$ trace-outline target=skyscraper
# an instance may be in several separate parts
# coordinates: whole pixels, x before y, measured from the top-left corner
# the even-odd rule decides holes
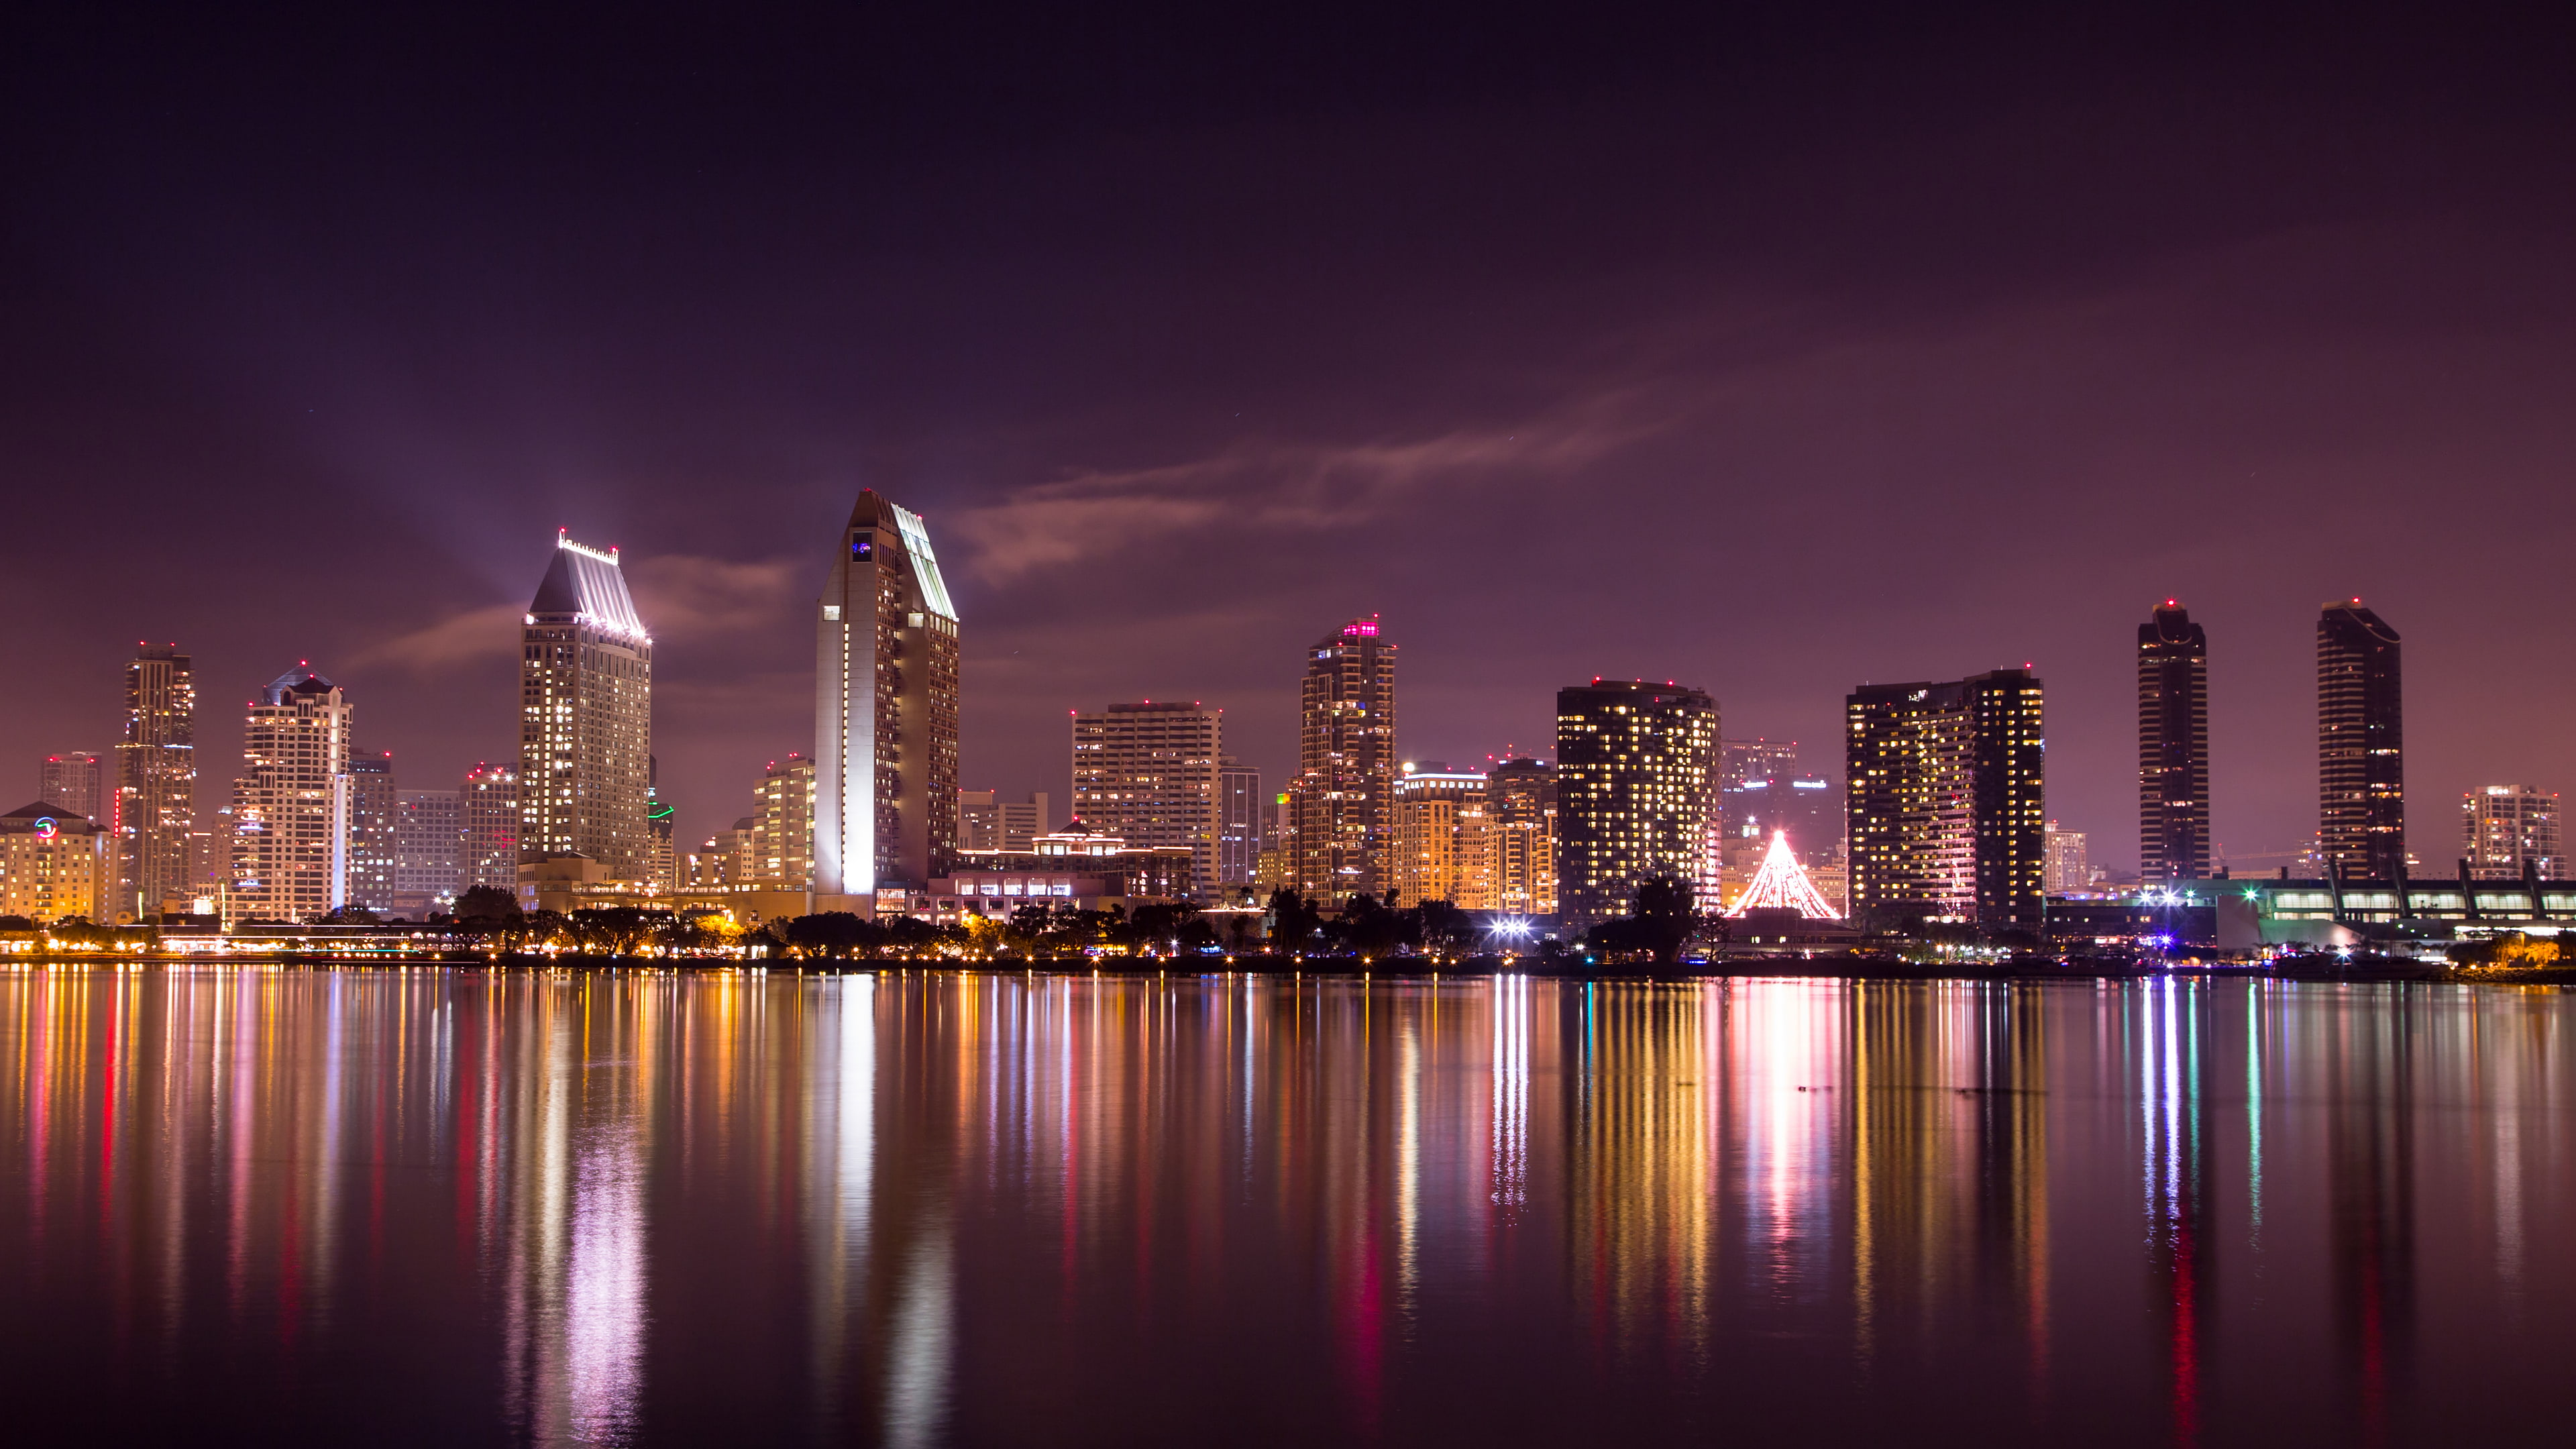
[[[667,894],[679,884],[675,809],[660,797],[658,789],[658,757],[648,757],[648,795],[646,815],[647,864],[645,881],[654,894]]]
[[[609,881],[644,881],[649,873],[652,643],[626,586],[617,550],[592,550],[559,532],[555,554],[525,617],[522,659],[519,857],[526,864],[575,853],[603,864]]]
[[[2399,635],[2356,599],[2325,603],[2317,626],[2318,712],[2320,777],[2320,847],[2328,865],[2343,881],[2398,882],[2405,870],[2404,769]]]
[[[342,871],[347,851],[349,739],[354,710],[341,689],[303,665],[270,683],[247,709],[244,743],[245,772],[236,780],[233,796],[232,884],[226,905],[226,924],[245,919],[304,922],[344,904]]]
[[[1395,782],[1395,843],[1387,883],[1405,907],[1432,900],[1443,901],[1464,910],[1498,909],[1497,833],[1493,825],[1487,776],[1479,772],[1449,770],[1443,762],[1408,763]]]
[[[405,919],[420,920],[451,909],[464,884],[465,828],[462,791],[454,790],[407,789],[398,791],[392,911]]]
[[[753,878],[792,890],[809,889],[813,875],[812,849],[814,837],[815,763],[800,753],[792,753],[783,760],[770,762],[756,791],[752,846]]]
[[[1739,790],[1749,781],[1793,777],[1797,772],[1797,745],[1795,741],[1771,741],[1764,737],[1750,740],[1721,740],[1719,788],[1722,792]],[[1813,849],[1813,843],[1793,842],[1793,847],[1802,851]]]
[[[483,762],[466,772],[460,793],[465,838],[459,891],[486,886],[516,895],[521,815],[517,771],[509,765]]]
[[[38,799],[85,819],[98,820],[101,806],[102,762],[97,754],[87,751],[64,751],[46,757],[41,766]]]
[[[2061,829],[2054,820],[2044,826],[2044,845],[2043,888],[2047,894],[2060,894],[2085,890],[2091,884],[2087,833]]]
[[[1847,698],[1847,847],[1851,912],[1890,911],[1997,926],[2037,927],[2043,908],[2045,859],[2043,689],[2026,669],[1997,670],[1956,682],[1864,686]]]
[[[1228,887],[1251,886],[1265,842],[1264,821],[1267,803],[1262,791],[1259,770],[1225,759],[1218,771],[1218,839],[1216,884]]]
[[[1102,712],[1078,712],[1072,717],[1071,768],[1073,814],[1098,832],[1123,838],[1131,848],[1177,847],[1191,849],[1195,882],[1213,884],[1217,879],[1218,778],[1222,747],[1222,711],[1190,703],[1152,703],[1112,704]]]
[[[1706,885],[1709,835],[1717,806],[1719,708],[1711,696],[1691,687],[1596,679],[1589,685],[1560,689],[1557,708],[1558,890],[1560,915],[1576,931],[1628,912],[1640,883],[1670,877],[1701,891]],[[1715,909],[1719,903],[1702,898],[1702,909]]]
[[[1558,911],[1557,866],[1558,789],[1553,766],[1530,757],[1512,757],[1494,764],[1488,771],[1488,806],[1495,834],[1496,909],[1516,915],[1553,916]]]
[[[2465,792],[2463,800],[2463,834],[2462,857],[2473,877],[2519,879],[2528,868],[2543,879],[2558,878],[2566,863],[2561,853],[2560,796],[2521,785],[2495,785]]]
[[[2207,671],[2206,633],[2175,600],[2167,599],[2138,630],[2139,773],[2142,877],[2147,882],[2206,878],[2212,865],[2210,848]]]
[[[931,878],[947,873],[956,847],[960,692],[959,621],[921,517],[868,490],[862,492],[837,542],[817,611],[814,888],[817,908],[872,913],[881,887],[925,890]]]
[[[392,912],[394,905],[399,807],[390,753],[352,751],[348,760],[344,796],[344,827],[341,833],[341,903],[380,913]]]
[[[193,752],[194,691],[191,660],[171,646],[141,646],[127,673],[128,717],[124,741],[117,747],[118,777],[113,820],[120,856],[115,904],[102,912],[109,918],[156,913],[164,900],[193,894],[187,879],[197,769]]]
[[[1338,904],[1360,893],[1377,894],[1385,889],[1384,863],[1393,845],[1393,784],[1396,772],[1395,645],[1373,617],[1353,620],[1309,648],[1302,694],[1299,772],[1290,783],[1294,888],[1317,903]]]

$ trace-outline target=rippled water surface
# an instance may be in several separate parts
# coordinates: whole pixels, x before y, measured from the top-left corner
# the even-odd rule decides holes
[[[1176,1444],[1443,1443],[2566,1443],[2576,1424],[2576,1108],[2570,995],[2536,989],[2241,983],[1938,984],[1736,980],[1674,985],[1197,978],[54,971],[0,975],[0,1396],[19,1442]]]

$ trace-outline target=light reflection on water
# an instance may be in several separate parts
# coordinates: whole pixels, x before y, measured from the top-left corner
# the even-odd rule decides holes
[[[2135,1443],[2543,1441],[2576,1410],[2576,1145],[2567,994],[2535,989],[2163,981],[2025,984],[1733,980],[1675,984],[1247,978],[52,971],[1,975],[0,1385],[18,1418],[117,1443],[256,1427],[271,1438],[430,1442],[1300,1443],[1467,1435],[1503,1445],[1631,1435]]]

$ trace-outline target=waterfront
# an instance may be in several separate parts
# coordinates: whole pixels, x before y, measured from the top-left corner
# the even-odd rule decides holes
[[[96,1443],[259,1435],[265,1442],[1070,1444],[1673,1440],[2142,1443],[2553,1442],[2576,1411],[2564,1364],[2576,1332],[2576,1114],[2571,1114],[2571,996],[2551,988],[2185,980],[1933,983],[1731,979],[1665,984],[1496,980],[182,969],[0,975],[9,1187],[0,1193],[0,1375],[17,1421]]]

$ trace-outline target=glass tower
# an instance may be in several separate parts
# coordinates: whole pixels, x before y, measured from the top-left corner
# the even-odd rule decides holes
[[[2142,878],[2148,882],[2207,878],[2211,865],[2206,632],[2171,598],[2138,628],[2139,768]]]
[[[870,490],[862,492],[836,544],[817,611],[816,742],[814,753],[813,864],[815,908],[872,913],[881,889],[921,890],[949,870],[956,850],[960,692],[959,622],[922,518]]]
[[[2317,627],[2318,710],[2320,789],[2320,847],[2328,866],[2341,881],[2398,882],[2406,871],[2400,637],[2357,599],[2325,603]]]

